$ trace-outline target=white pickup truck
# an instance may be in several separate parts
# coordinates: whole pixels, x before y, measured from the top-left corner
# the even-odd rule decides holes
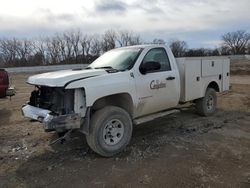
[[[59,133],[67,131],[77,130],[85,134],[90,148],[100,155],[107,157],[112,156],[125,148],[131,139],[133,125],[150,120],[161,115],[172,113],[174,108],[178,105],[188,102],[194,102],[198,113],[204,116],[208,116],[214,113],[216,109],[216,92],[221,92],[229,89],[229,59],[220,57],[180,58],[175,59],[171,51],[168,47],[161,45],[141,45],[114,49],[104,54],[87,67],[86,69],[66,70],[41,74],[29,77],[27,83],[35,86],[36,89],[31,93],[30,101],[22,107],[23,116],[43,122],[45,131],[55,131]]]

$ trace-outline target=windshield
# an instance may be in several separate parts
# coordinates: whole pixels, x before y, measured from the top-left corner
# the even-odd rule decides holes
[[[108,52],[107,52],[94,61],[93,63],[88,66],[91,68],[110,68],[115,69],[121,71],[130,70],[133,66],[139,56],[142,49],[143,48],[124,48],[120,49],[112,50]]]

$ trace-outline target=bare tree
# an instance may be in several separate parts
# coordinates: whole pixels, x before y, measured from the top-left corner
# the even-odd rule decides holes
[[[156,38],[151,42],[154,44],[160,44],[164,45],[166,42],[162,39]]]
[[[169,45],[175,57],[182,57],[184,56],[186,51],[187,51],[187,43],[184,41],[177,40],[173,40],[169,43],[171,44]]]
[[[85,58],[90,55],[91,45],[92,41],[94,37],[94,36],[85,35],[81,37],[80,41],[81,47],[81,51],[82,51],[81,53],[84,58]]]
[[[140,35],[138,34],[136,34],[131,37],[130,45],[138,45],[142,44],[142,40]]]
[[[75,61],[77,64],[78,60],[78,57],[80,53],[80,46],[81,32],[78,30],[77,32],[73,32],[73,31],[69,34],[70,38],[70,40],[72,47],[74,55],[73,56],[75,57]]]
[[[116,32],[113,30],[108,30],[103,34],[102,39],[102,51],[105,52],[115,48],[116,44]]]
[[[61,59],[60,52],[60,44],[57,37],[52,37],[54,38],[47,38],[46,41],[47,48],[50,60],[49,62],[52,64],[56,64],[60,63]]]
[[[190,49],[186,51],[185,56],[190,57],[195,57],[210,56],[216,56],[220,55],[221,51],[217,49],[200,48],[199,48],[195,49]]]
[[[132,31],[126,30],[122,30],[118,31],[117,37],[117,41],[120,47],[133,45],[137,45],[142,43],[141,40],[141,39],[140,35],[136,34]]]
[[[58,44],[59,52],[58,57],[59,55],[59,60],[64,62],[67,61],[66,47],[66,43],[65,39],[63,35],[56,35],[55,38]]]
[[[230,51],[229,48],[223,45],[222,46],[218,48],[219,55],[230,55]]]
[[[85,43],[85,54],[87,58],[90,54],[91,47],[93,38],[95,36],[87,36]]]
[[[4,62],[1,52],[0,53],[0,68],[4,67]]]
[[[48,64],[47,58],[48,54],[47,51],[48,53],[46,46],[46,41],[45,39],[40,37],[39,39],[34,40],[32,44],[33,46],[35,56],[38,56],[39,57],[41,62],[37,62],[37,64],[43,65]],[[36,60],[34,61],[38,61],[40,60]]]
[[[117,40],[118,43],[120,47],[127,46],[129,45],[130,40],[131,36],[131,32],[130,32],[127,30],[120,30],[122,31],[118,31]]]
[[[250,41],[247,46],[247,54],[250,54]]]
[[[0,49],[2,56],[2,58],[6,65],[7,64],[12,65],[13,67],[13,63],[14,63],[17,58],[18,60],[17,46],[18,44],[17,39],[13,38],[14,39],[4,39],[0,40]]]
[[[239,31],[231,32],[227,33],[222,36],[223,43],[223,47],[224,46],[228,48],[230,53],[233,54],[245,54],[246,52],[247,45],[250,39],[250,33],[245,32],[247,31],[240,30]]]
[[[15,55],[13,53],[12,44],[11,46],[10,40],[7,40],[3,39],[1,40],[0,41],[0,46],[2,57],[4,62],[7,63],[11,61]]]
[[[71,37],[69,33],[64,33],[63,37],[64,37],[66,47],[65,45],[65,47],[66,59],[70,59],[73,55],[73,48],[71,40]]]
[[[20,61],[26,64],[27,63],[29,58],[33,55],[34,49],[31,41],[27,40],[28,39],[24,39],[22,40],[17,40],[15,44],[16,44],[16,52],[18,55]]]
[[[96,57],[100,56],[102,48],[102,42],[96,34],[95,38],[94,36],[91,44],[91,49],[90,51],[93,56]]]

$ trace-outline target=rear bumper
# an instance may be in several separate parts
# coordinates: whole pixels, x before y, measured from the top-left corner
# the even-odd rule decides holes
[[[52,112],[49,110],[43,109],[29,105],[27,104],[22,107],[22,112],[23,116],[31,119],[36,120],[43,123],[43,128],[44,126],[45,131],[64,130],[76,129],[80,128],[81,118],[79,115],[80,114],[76,114],[56,115],[52,115]]]

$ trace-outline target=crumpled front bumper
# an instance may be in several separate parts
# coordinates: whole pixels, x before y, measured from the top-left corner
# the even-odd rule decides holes
[[[79,114],[75,114],[57,115],[52,115],[52,112],[49,110],[43,109],[26,104],[26,105],[23,106],[22,109],[23,116],[31,119],[36,120],[43,123],[45,131],[64,130],[76,129],[80,128],[81,118]]]

